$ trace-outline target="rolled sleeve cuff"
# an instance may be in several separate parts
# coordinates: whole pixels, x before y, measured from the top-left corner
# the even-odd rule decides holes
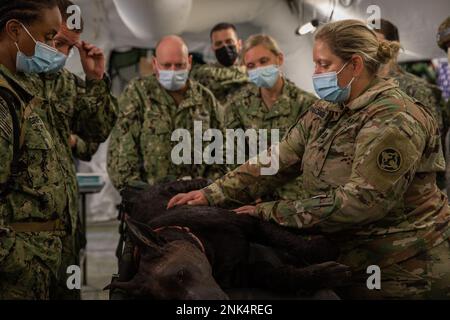
[[[260,219],[268,221],[272,218],[277,202],[265,202],[267,203],[262,203],[257,205],[256,208],[256,214]]]
[[[107,74],[105,74],[102,80],[94,79],[86,79],[86,87],[90,90],[95,89],[96,91],[103,92],[109,92],[111,88],[111,80]]]
[[[0,266],[11,251],[14,245],[15,241],[15,236],[14,232],[10,229],[9,228],[0,226]],[[0,269],[1,271],[1,266]]]
[[[215,182],[207,187],[202,190],[202,191],[206,198],[210,206],[217,206],[225,202],[226,200],[225,194],[224,194],[222,189]]]

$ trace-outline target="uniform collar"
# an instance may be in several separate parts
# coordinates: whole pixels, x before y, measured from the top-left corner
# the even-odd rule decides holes
[[[186,91],[183,99],[179,106],[181,108],[186,108],[191,107],[197,105],[201,103],[200,98],[203,95],[200,91],[200,87],[198,83],[189,79],[187,83],[188,87],[187,91]],[[157,76],[151,76],[157,87],[157,90],[152,90],[154,86],[150,86],[148,91],[150,98],[160,104],[165,105],[169,105],[174,104],[174,100],[167,90],[161,86],[156,77]]]
[[[388,75],[387,79],[388,78],[395,77],[399,75],[404,75],[405,73],[406,72],[397,65],[395,67],[390,69]]]
[[[291,101],[290,96],[294,86],[289,80],[284,77],[283,78],[283,86],[281,94],[278,98],[277,100],[270,110],[269,113],[274,115],[276,116],[280,114],[286,114],[287,112],[291,113]]]
[[[44,89],[44,84],[39,74],[31,74],[19,73],[17,74],[17,78],[22,84],[22,86],[27,88],[28,92],[34,95],[35,96],[42,96],[42,92]]]
[[[16,92],[22,100],[26,103],[30,102],[33,98],[33,96],[30,92],[30,89],[21,81],[20,76],[21,75],[16,75],[12,73],[9,69],[7,69],[4,65],[0,64],[0,74]]]
[[[365,107],[375,100],[380,94],[388,90],[398,88],[397,82],[393,79],[383,79],[376,77],[371,83],[366,91],[358,97],[345,106],[347,108],[353,111],[359,110]]]
[[[201,89],[199,83],[196,82],[189,79],[187,83],[188,85],[188,90],[186,91],[184,99],[182,101],[179,106],[180,109],[190,108],[191,107],[196,106],[203,103],[203,100],[204,94]]]
[[[263,101],[261,92],[259,88],[253,84],[249,84],[246,91],[246,97],[254,97],[260,102],[257,104],[252,103],[253,108],[253,112],[257,114],[262,112],[266,113],[265,117],[268,119],[270,118],[288,114],[291,112],[291,107],[292,101],[290,101],[290,95],[292,90],[294,86],[289,80],[283,77],[284,83],[283,88],[281,94],[278,98],[274,105],[269,109],[265,106]]]
[[[246,69],[244,65],[239,64],[241,63],[235,64],[233,65],[228,67],[224,66],[217,62],[216,62],[212,64],[213,67],[218,68],[227,69],[235,71],[242,73],[246,73]]]
[[[50,73],[40,74],[40,77],[45,80],[51,81],[56,79],[61,76],[62,76],[62,74],[65,69],[62,69],[55,73]]]
[[[295,87],[295,85],[289,80],[286,77],[282,76],[283,82],[282,92],[281,93],[278,99],[279,100],[289,98],[290,95],[293,87]],[[251,86],[252,88],[252,94],[256,95],[260,97],[262,96],[261,94],[261,90],[257,86],[252,84]]]
[[[246,91],[248,96],[256,96],[262,99],[261,90],[261,89],[254,84],[253,83],[249,83],[245,91]],[[289,80],[284,77],[282,77],[284,82],[283,85],[282,92],[278,100],[279,100],[283,97],[288,97],[290,93],[290,91],[293,85]]]

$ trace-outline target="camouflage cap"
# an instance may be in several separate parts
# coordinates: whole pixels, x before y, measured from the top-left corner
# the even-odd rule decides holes
[[[437,37],[437,43],[439,47],[446,51],[447,51],[448,48],[450,44],[450,16],[443,21],[439,27]]]

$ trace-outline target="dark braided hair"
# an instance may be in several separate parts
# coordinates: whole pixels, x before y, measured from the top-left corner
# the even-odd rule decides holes
[[[0,0],[0,32],[2,32],[9,20],[16,19],[23,23],[28,25],[32,23],[37,20],[40,16],[41,10],[45,9],[49,9],[53,8],[57,6],[57,0]]]

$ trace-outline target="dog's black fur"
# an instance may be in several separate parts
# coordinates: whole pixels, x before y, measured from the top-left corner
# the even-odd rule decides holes
[[[300,289],[312,289],[328,288],[340,284],[349,277],[349,271],[347,267],[334,263],[323,263],[336,260],[340,252],[335,245],[322,236],[301,236],[284,227],[246,215],[239,215],[224,209],[213,207],[201,207],[183,206],[166,210],[167,203],[174,195],[205,187],[209,182],[201,180],[180,181],[153,186],[146,186],[142,188],[128,188],[122,192],[124,210],[129,217],[141,225],[149,226],[144,235],[159,246],[177,240],[189,241],[197,245],[196,241],[187,233],[176,229],[166,229],[157,234],[151,231],[160,227],[174,226],[188,227],[201,241],[205,248],[205,252],[212,269],[214,278],[222,288],[255,287],[285,292],[294,292]],[[275,266],[263,259],[249,261],[251,242],[272,248],[285,264],[280,266]],[[121,264],[122,271],[129,268]],[[131,234],[130,238],[136,241],[136,237]]]

